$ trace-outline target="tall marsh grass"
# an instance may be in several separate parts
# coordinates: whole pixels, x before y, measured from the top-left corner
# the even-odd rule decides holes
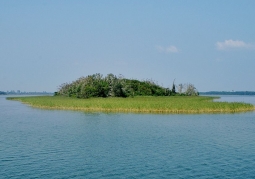
[[[180,96],[158,97],[147,97],[119,98],[115,97],[109,98],[98,98],[80,99],[67,97],[57,96],[39,96],[35,97],[10,97],[6,99],[20,101],[34,107],[49,109],[75,110],[86,111],[109,112],[129,112],[152,113],[216,113],[237,112],[250,111],[254,110],[254,106],[251,104],[236,102],[213,102],[214,97],[186,96]]]

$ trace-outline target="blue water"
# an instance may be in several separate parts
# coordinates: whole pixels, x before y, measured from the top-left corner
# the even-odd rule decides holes
[[[79,112],[35,109],[15,101],[5,100],[5,96],[0,96],[0,178],[15,178],[19,179],[38,178],[147,178],[255,178],[255,112],[232,114],[204,114],[184,115],[120,114],[88,113]],[[250,97],[246,99],[255,104],[255,97]]]

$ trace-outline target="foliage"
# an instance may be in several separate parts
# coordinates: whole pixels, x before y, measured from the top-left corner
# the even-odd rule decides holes
[[[100,74],[94,74],[86,77],[82,77],[71,83],[64,83],[59,87],[59,91],[54,94],[64,96],[80,98],[101,97],[123,97],[146,96],[169,96],[173,94],[171,90],[167,88],[161,87],[151,80],[141,81],[133,79],[127,79],[120,75],[119,77],[112,74],[108,74],[105,78]]]
[[[108,74],[105,78],[104,76],[98,73],[96,74],[90,75],[86,77],[82,77],[71,83],[65,83],[60,86],[58,92],[55,92],[55,96],[56,95],[80,98],[101,97],[123,97],[146,96],[196,96],[199,94],[193,84],[179,84],[178,88],[178,92],[176,92],[176,86],[173,81],[172,89],[162,87],[155,83],[154,81],[150,80],[141,81],[133,79],[125,79],[122,75],[118,76],[118,77],[112,74]]]
[[[173,82],[172,89],[172,93],[175,94],[176,94],[175,85]]]
[[[178,87],[178,91],[179,95],[194,96],[198,96],[199,94],[197,90],[193,84],[187,83],[189,84],[179,84]]]
[[[2,91],[0,91],[0,95],[5,95],[6,93]]]

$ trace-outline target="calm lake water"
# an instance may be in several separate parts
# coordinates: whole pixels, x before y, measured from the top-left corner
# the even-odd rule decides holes
[[[89,113],[69,111],[47,110],[35,109],[15,101],[9,101],[4,98],[7,96],[0,96],[0,178],[26,179],[31,178],[90,178],[162,178],[255,178],[255,112],[228,114],[213,114],[175,115],[171,114],[163,115],[141,114],[117,114]],[[222,101],[246,101],[255,104],[255,96],[223,96]]]

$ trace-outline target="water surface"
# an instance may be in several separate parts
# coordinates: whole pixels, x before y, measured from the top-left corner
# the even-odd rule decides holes
[[[101,178],[226,178],[255,178],[255,112],[228,114],[175,114],[155,115],[151,114],[89,113],[69,111],[47,110],[35,109],[15,101],[4,100],[6,96],[0,96],[0,178]],[[250,102],[255,104],[255,97],[249,97]]]

